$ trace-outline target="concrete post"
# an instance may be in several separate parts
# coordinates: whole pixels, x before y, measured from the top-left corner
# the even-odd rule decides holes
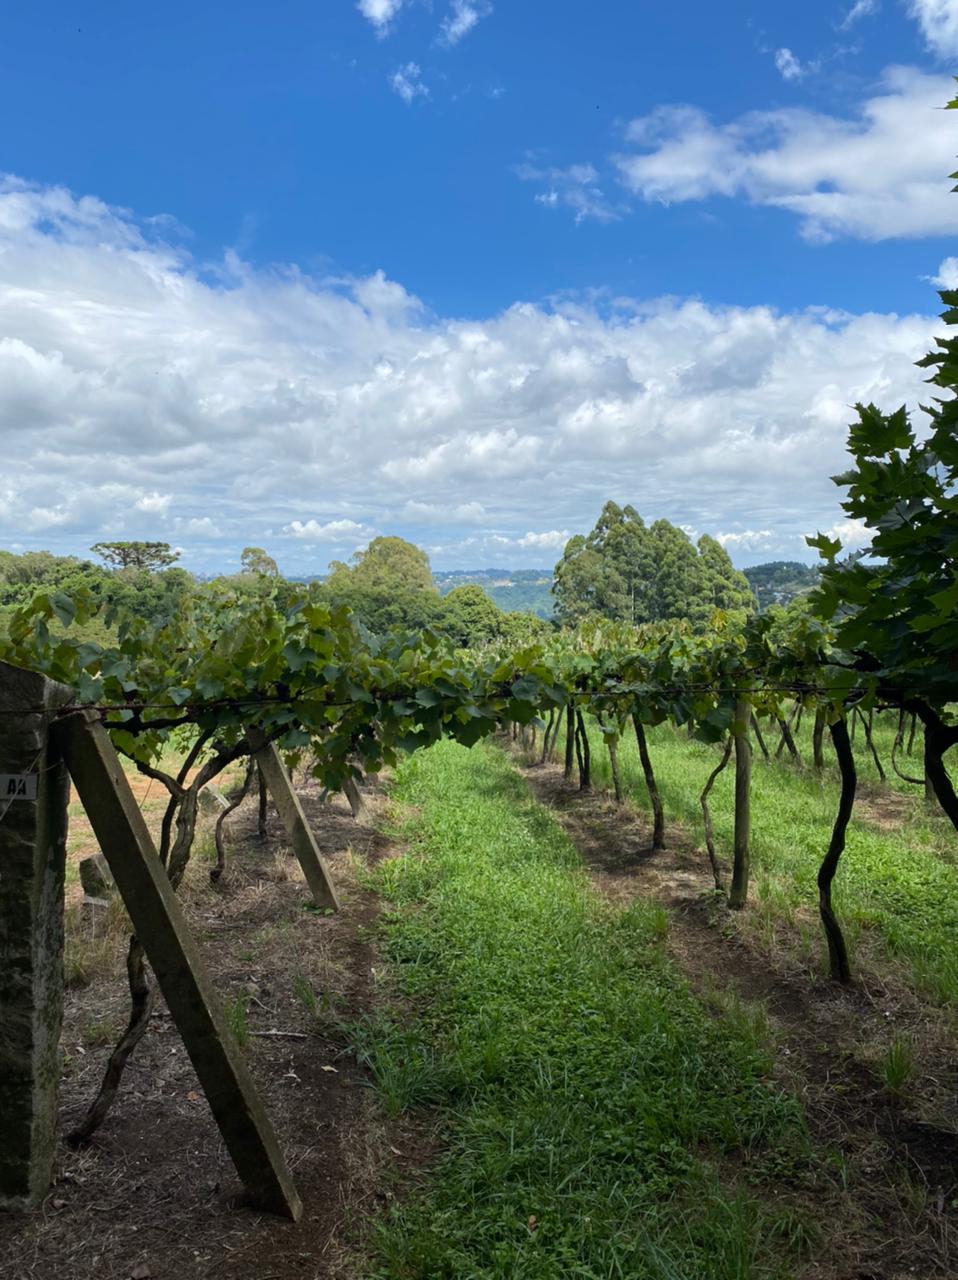
[[[54,710],[72,701],[73,691],[44,677],[0,662],[0,1209],[28,1209],[40,1203],[49,1188],[56,1146],[57,1097],[60,1074],[59,1044],[63,997],[63,901],[69,784],[66,769],[48,750],[48,729]]]

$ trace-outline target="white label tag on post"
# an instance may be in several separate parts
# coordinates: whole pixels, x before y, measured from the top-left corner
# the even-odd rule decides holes
[[[38,776],[37,774],[6,774],[0,773],[0,803],[9,802],[16,800],[36,800]]]

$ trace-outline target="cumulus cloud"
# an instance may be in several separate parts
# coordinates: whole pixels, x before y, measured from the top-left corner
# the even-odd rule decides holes
[[[839,30],[848,30],[861,20],[877,13],[880,7],[880,0],[857,0],[843,17],[839,25]]]
[[[165,515],[168,511],[173,498],[172,494],[162,494],[154,492],[139,497],[134,504],[137,511],[150,514]]]
[[[782,48],[776,51],[774,60],[776,68],[786,81],[795,81],[801,79],[805,73],[805,69],[789,48]]]
[[[532,548],[554,551],[561,551],[572,536],[568,530],[553,530],[542,532],[529,532],[516,540],[519,547]]]
[[[358,0],[357,7],[362,15],[370,22],[379,38],[383,38],[389,34],[393,21],[403,6],[403,0]]]
[[[294,520],[282,530],[284,534],[295,538],[320,542],[341,543],[347,541],[353,541],[358,538],[369,538],[375,532],[361,524],[349,519],[335,520],[320,524],[314,517],[306,521]]]
[[[931,292],[927,315],[903,316],[709,305],[696,299],[632,299],[611,310],[578,299],[547,306],[521,302],[481,320],[433,316],[400,285],[378,273],[362,279],[317,280],[294,268],[261,271],[228,256],[214,272],[122,211],[10,178],[0,181],[0,359],[0,545],[48,546],[81,554],[97,539],[116,537],[182,540],[193,568],[226,568],[244,545],[264,545],[288,572],[321,572],[333,548],[348,550],[380,530],[442,547],[444,565],[553,563],[567,532],[590,529],[605,499],[633,503],[642,514],[705,530],[773,532],[776,548],[793,554],[802,533],[840,520],[839,492],[827,478],[845,467],[844,442],[856,400],[917,406],[928,392],[913,361],[929,349],[939,325]]]
[[[177,517],[174,522],[174,528],[177,533],[209,538],[217,538],[221,537],[221,532],[212,519],[207,516],[189,518]]]
[[[539,165],[533,161],[528,161],[514,167],[514,172],[521,180],[538,184],[543,189],[535,195],[535,201],[549,208],[567,207],[573,210],[576,223],[588,219],[604,222],[614,221],[622,216],[622,210],[613,205],[601,189],[598,172],[592,164],[574,164],[566,168]]]
[[[443,20],[440,29],[440,43],[451,46],[456,44],[474,29],[478,22],[492,12],[492,5],[481,0],[452,0],[451,8]]]
[[[872,538],[872,533],[861,519],[844,519],[836,522],[824,530],[827,537],[839,540],[842,545],[843,551],[853,551],[861,548],[869,544]]]
[[[958,0],[910,0],[909,7],[910,15],[916,20],[928,48],[943,60],[953,59],[958,53]]]
[[[772,549],[776,544],[776,536],[773,530],[766,529],[760,530],[747,529],[733,532],[717,532],[714,536],[719,543],[730,552],[734,550],[755,551]]]
[[[833,116],[797,108],[750,112],[726,124],[716,124],[699,108],[688,105],[663,106],[629,124],[626,137],[636,149],[614,158],[627,189],[646,201],[683,202],[721,196],[784,209],[798,217],[803,235],[815,241],[848,236],[874,241],[890,238],[953,234],[958,228],[958,207],[946,180],[954,165],[954,125],[948,113],[940,110],[954,90],[948,78],[895,67],[886,73],[882,92],[865,101],[856,118]]]
[[[939,289],[946,290],[958,289],[958,257],[948,257],[941,261],[936,277],[925,277]]]
[[[395,70],[389,78],[389,82],[394,92],[409,106],[418,97],[429,97],[429,89],[423,82],[421,78],[421,68],[414,62],[408,62]]]
[[[455,504],[429,503],[411,499],[404,504],[402,511],[403,516],[410,521],[425,524],[472,524],[484,521],[487,513],[481,503],[473,501]]]

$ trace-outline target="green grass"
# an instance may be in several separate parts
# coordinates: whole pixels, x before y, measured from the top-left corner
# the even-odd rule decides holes
[[[906,809],[901,829],[883,830],[867,819],[867,804],[854,815],[835,885],[835,902],[853,950],[861,930],[876,930],[887,952],[906,960],[917,987],[946,1003],[958,998],[958,953],[953,945],[958,928],[958,840],[947,821],[926,809],[919,793]],[[797,907],[804,906],[817,915],[816,873],[829,841],[838,801],[837,770],[830,744],[826,747],[826,769],[822,777],[809,767],[764,760],[755,749],[752,788],[752,876],[754,896],[768,915],[791,923]],[[683,732],[664,726],[649,732],[650,751],[667,814],[684,822],[696,841],[703,844],[699,796],[708,774],[718,759],[717,748],[690,741]],[[715,784],[710,800],[719,851],[730,857],[734,808],[734,773],[731,765]],[[647,799],[634,737],[625,734],[618,750],[623,783],[629,798],[646,807]],[[591,735],[595,785],[612,786],[607,756],[597,731]],[[891,717],[883,717],[875,742],[887,767],[895,727]],[[862,781],[878,780],[859,730],[855,751]],[[803,758],[810,759],[809,737],[802,725]],[[920,773],[920,754],[906,762]],[[766,730],[769,749],[773,750],[773,736]]]
[[[393,1208],[374,1233],[373,1276],[394,1280],[606,1280],[753,1280],[783,1276],[814,1235],[787,1195],[763,1196],[760,1184],[783,1173],[801,1182],[811,1164],[800,1107],[768,1081],[771,1061],[765,1029],[749,1017],[710,1016],[691,994],[662,951],[663,914],[641,903],[615,910],[594,895],[571,843],[550,813],[534,803],[500,751],[441,744],[403,764],[395,795],[411,815],[402,832],[411,847],[407,857],[381,863],[372,878],[389,903],[383,941],[402,1009],[353,1025],[354,1048],[371,1069],[383,1106],[392,1113],[424,1102],[440,1105],[445,1150],[421,1194]]]
[[[232,999],[225,1000],[223,1007],[227,1023],[236,1041],[240,1048],[246,1048],[249,1043],[250,1035],[247,1013],[247,1001],[244,996],[239,995]]]
[[[893,1039],[883,1054],[880,1064],[881,1076],[888,1091],[895,1099],[900,1099],[914,1072],[914,1046],[908,1038],[899,1036]]]

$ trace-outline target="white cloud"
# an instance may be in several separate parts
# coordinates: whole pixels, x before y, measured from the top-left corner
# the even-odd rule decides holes
[[[518,546],[526,548],[546,549],[553,551],[561,551],[572,536],[568,530],[553,530],[544,532],[530,532],[516,540]]]
[[[940,263],[937,276],[925,278],[938,288],[944,290],[953,290],[958,289],[958,257],[948,257]]]
[[[462,524],[474,524],[482,522],[486,519],[486,512],[482,504],[474,501],[454,504],[428,503],[410,499],[405,504],[401,512],[406,519],[425,524],[449,523]]]
[[[177,518],[174,522],[174,528],[177,533],[208,538],[221,538],[221,532],[212,519],[206,515],[201,517]]]
[[[713,537],[727,550],[753,551],[772,550],[776,544],[776,539],[774,531],[766,529],[760,530],[753,530],[749,529],[733,532],[718,532]]]
[[[440,35],[440,42],[448,46],[455,45],[475,28],[478,22],[492,11],[492,5],[478,0],[452,0],[451,8],[441,24]]]
[[[36,507],[29,510],[26,516],[27,528],[32,531],[44,531],[69,524],[69,512],[63,505],[54,508]]]
[[[868,545],[871,541],[873,535],[862,520],[856,519],[846,519],[834,523],[824,531],[827,537],[841,541],[843,551],[852,551]]]
[[[553,209],[561,205],[573,209],[576,223],[588,219],[604,222],[619,220],[622,212],[608,200],[599,184],[599,174],[592,164],[574,164],[566,168],[539,165],[532,160],[513,167],[520,180],[543,184],[545,189],[534,197],[537,202]]]
[[[389,33],[392,22],[398,14],[403,4],[403,0],[358,0],[357,7],[364,18],[370,22],[379,38],[384,38]]]
[[[425,527],[449,567],[497,563],[549,565],[567,531],[588,530],[606,498],[696,529],[767,532],[791,555],[806,529],[836,525],[841,493],[827,478],[845,468],[845,440],[855,401],[919,405],[928,391],[915,365],[940,327],[931,290],[926,315],[849,314],[815,309],[783,314],[765,306],[725,307],[680,299],[624,299],[613,309],[580,299],[547,306],[521,302],[487,318],[463,320],[430,315],[400,284],[378,273],[361,280],[317,280],[294,268],[262,271],[229,257],[218,272],[199,267],[120,210],[7,178],[0,181],[0,334],[9,335],[0,346],[0,546],[19,542],[82,554],[101,538],[164,538],[188,543],[192,568],[227,568],[245,545],[268,545],[268,529],[278,530],[285,572],[321,572],[332,548],[350,549],[379,531],[417,538]]]
[[[876,13],[880,8],[880,0],[857,0],[844,16],[839,25],[839,30],[848,30],[859,21]]]
[[[943,60],[953,59],[958,53],[958,0],[909,0],[909,14],[917,21],[923,37],[930,50]]]
[[[349,519],[336,520],[321,524],[313,518],[306,521],[295,520],[283,528],[283,533],[294,538],[322,542],[339,543],[372,536],[374,531],[361,524]]]
[[[164,515],[168,512],[172,499],[172,495],[155,492],[140,496],[134,504],[137,511],[151,514]]]
[[[420,66],[414,62],[409,62],[396,69],[390,77],[389,82],[392,88],[408,106],[418,97],[429,97],[429,88],[422,82]]]
[[[951,234],[958,230],[958,205],[946,179],[954,166],[955,126],[950,114],[941,109],[954,90],[949,78],[894,67],[885,74],[883,92],[865,101],[857,118],[831,116],[796,108],[748,113],[727,124],[715,124],[694,105],[665,106],[631,123],[626,136],[639,150],[615,157],[623,182],[645,201],[680,202],[719,196],[744,198],[752,204],[778,207],[798,216],[804,236],[819,241],[849,235],[867,240]]]
[[[805,73],[805,69],[789,48],[781,48],[775,54],[775,67],[786,81],[795,81],[801,79]]]

